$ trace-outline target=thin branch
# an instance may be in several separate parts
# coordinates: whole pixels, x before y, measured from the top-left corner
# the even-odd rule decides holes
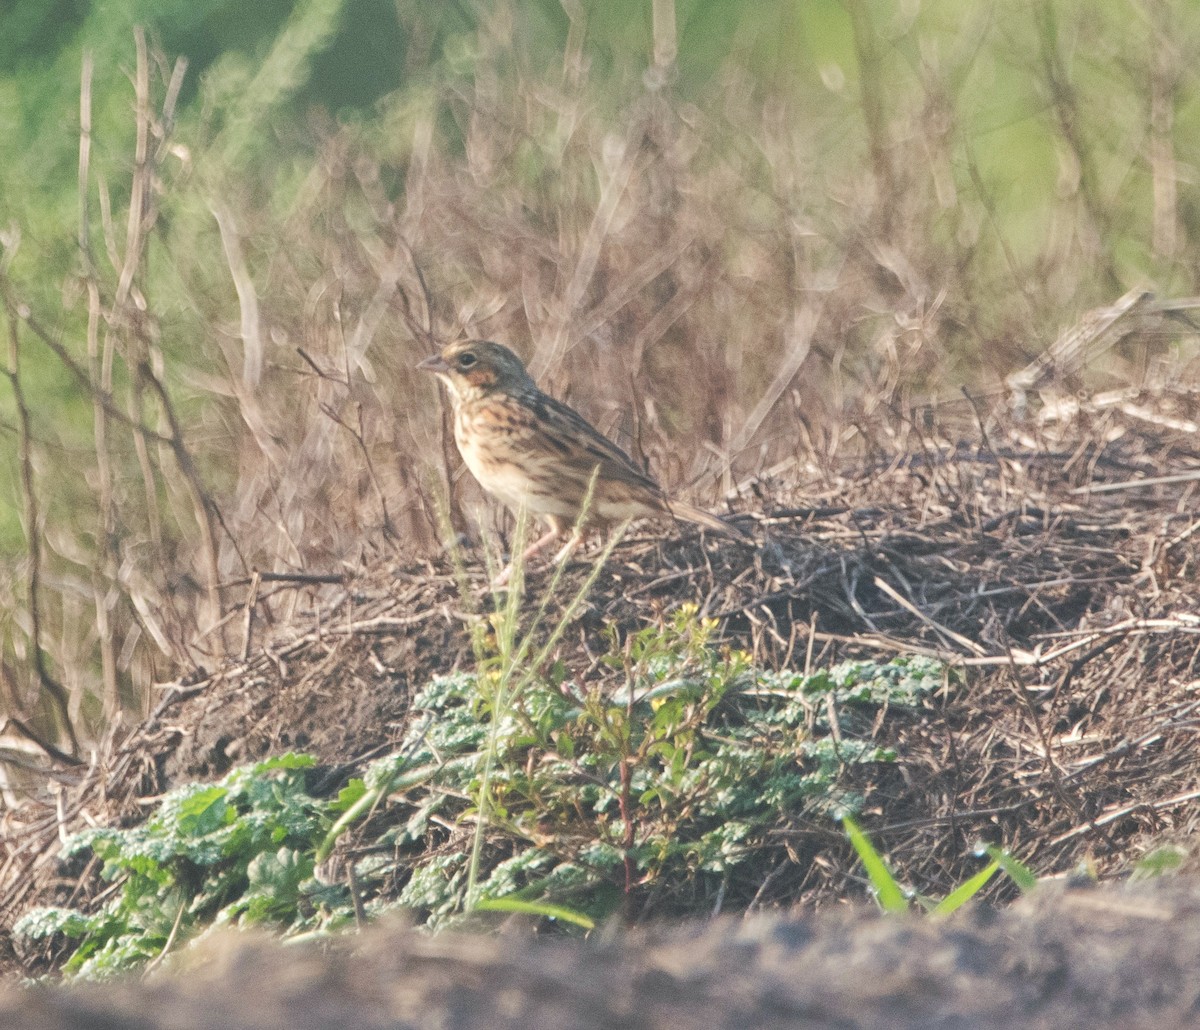
[[[19,356],[19,319],[11,304],[6,303],[8,334],[8,364],[5,374],[10,383],[18,415],[18,456],[22,493],[23,516],[29,559],[27,590],[31,654],[35,676],[42,691],[50,700],[74,752],[78,752],[79,744],[71,719],[67,691],[49,673],[43,648],[43,632],[41,618],[41,594],[42,548],[40,514],[35,487],[31,445],[30,414],[21,383]]]

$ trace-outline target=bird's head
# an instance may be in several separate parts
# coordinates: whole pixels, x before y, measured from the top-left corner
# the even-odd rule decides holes
[[[498,343],[483,341],[465,341],[449,345],[439,354],[423,360],[415,367],[434,373],[445,383],[457,401],[474,399],[495,391],[518,392],[536,388],[519,357],[508,348]]]

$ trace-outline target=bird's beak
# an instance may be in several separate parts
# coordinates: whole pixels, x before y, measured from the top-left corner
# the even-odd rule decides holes
[[[449,371],[450,367],[440,354],[428,357],[416,365],[417,369],[431,372],[435,374],[442,374]]]

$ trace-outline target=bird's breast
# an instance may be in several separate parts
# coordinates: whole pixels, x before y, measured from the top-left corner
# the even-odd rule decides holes
[[[455,419],[456,442],[465,463],[483,489],[511,508],[525,507],[534,514],[566,514],[565,506],[556,499],[549,485],[553,479],[552,470],[547,469],[530,443],[534,428],[530,425],[529,414],[514,403],[492,402],[460,406]]]

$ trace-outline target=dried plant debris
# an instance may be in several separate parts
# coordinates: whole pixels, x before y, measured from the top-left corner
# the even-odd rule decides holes
[[[757,547],[705,539],[691,531],[642,533],[623,541],[536,673],[579,707],[594,696],[618,703],[630,669],[614,658],[641,632],[669,627],[682,605],[693,605],[696,624],[714,623],[705,646],[722,661],[742,663],[757,676],[816,674],[850,660],[930,659],[946,669],[938,686],[910,697],[839,702],[805,716],[809,741],[836,734],[890,760],[851,761],[840,751],[836,780],[901,879],[923,893],[941,895],[976,868],[980,839],[1005,846],[1042,875],[1087,864],[1100,875],[1122,869],[1157,844],[1193,832],[1200,798],[1194,740],[1200,720],[1200,505],[1200,393],[1165,388],[1084,399],[1044,395],[1037,416],[963,403],[917,419],[860,424],[863,459],[852,467],[764,472],[730,497],[736,518],[756,535]],[[301,584],[289,617],[276,597],[257,596],[243,654],[214,672],[164,686],[149,718],[129,733],[115,732],[86,771],[58,774],[53,792],[36,790],[6,808],[0,859],[0,925],[40,905],[96,911],[105,885],[84,853],[62,866],[59,841],[86,826],[137,825],[171,787],[218,780],[236,767],[288,752],[307,752],[320,764],[312,795],[330,797],[409,744],[438,684],[488,673],[490,599],[483,560],[468,550],[461,577],[450,559],[379,563],[338,585]],[[739,865],[726,887],[695,878],[686,892],[659,887],[658,912],[713,911],[721,903],[770,907],[826,901],[860,890],[855,858],[828,814],[783,806],[751,836],[759,864]],[[422,845],[443,856],[462,851],[461,807],[425,813],[439,828],[401,842],[389,826],[417,796],[393,789],[337,843],[334,881],[368,851],[386,861]],[[567,569],[560,587],[564,599],[592,571],[586,553]],[[370,887],[383,902],[420,887],[397,877]],[[738,726],[746,725],[754,694],[734,684]],[[553,573],[535,565],[527,587],[531,606]],[[491,837],[490,870],[506,860],[504,841]],[[618,894],[630,885],[618,863],[611,872]],[[33,968],[54,957],[24,955]]]

